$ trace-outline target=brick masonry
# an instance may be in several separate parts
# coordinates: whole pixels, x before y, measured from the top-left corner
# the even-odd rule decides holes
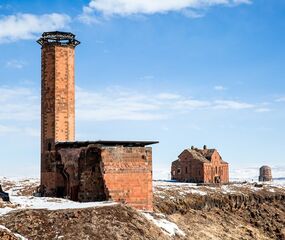
[[[83,147],[79,147],[75,145],[70,147],[58,147],[57,143],[62,142],[73,142],[75,137],[75,102],[74,79],[74,52],[77,40],[72,39],[65,42],[57,41],[53,39],[63,37],[67,33],[52,32],[51,42],[43,37],[38,41],[42,46],[42,58],[41,121],[41,190],[44,196],[57,197],[67,197],[76,201],[99,201],[111,199],[119,202],[126,203],[138,209],[152,210],[152,150],[150,147],[120,146],[109,146],[89,144]]]
[[[184,182],[205,183],[229,183],[229,176],[228,163],[224,162],[216,149],[192,149],[185,149],[179,156],[178,160],[172,162],[171,171],[171,179]]]
[[[141,209],[152,210],[152,151],[150,147],[119,147],[117,148],[102,148],[102,154],[103,172],[105,183],[108,188],[108,193],[111,198],[123,202],[128,203],[137,208]]]
[[[263,181],[264,182],[268,181],[272,181],[272,172],[271,167],[267,166],[262,166],[259,171],[260,171],[259,177],[259,181]]]
[[[55,142],[62,141],[74,141],[75,129],[74,86],[74,46],[67,46],[49,45],[51,44],[42,46],[42,76],[41,119],[41,171],[44,176],[47,172],[54,171],[46,166],[47,159],[54,149],[55,147]],[[46,178],[42,176],[42,184],[45,185]],[[49,178],[47,181],[51,181]]]

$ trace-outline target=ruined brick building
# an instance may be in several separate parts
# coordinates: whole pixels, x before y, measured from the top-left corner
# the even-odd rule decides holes
[[[38,41],[42,48],[41,97],[41,191],[44,196],[61,197],[66,197],[72,200],[79,201],[88,201],[111,200],[127,203],[136,208],[143,209],[152,210],[152,149],[148,146],[158,142],[144,141],[91,141],[81,142],[75,141],[75,100],[74,67],[74,52],[75,48],[80,42],[75,39],[75,35],[71,33],[57,32],[48,32],[42,34],[42,36]]]
[[[171,179],[184,182],[205,183],[225,183],[229,182],[229,174],[228,163],[224,162],[222,158],[216,149],[208,149],[205,145],[203,149],[191,147],[191,149],[186,149],[178,156],[178,160],[172,162],[171,171]]]
[[[262,166],[259,170],[260,174],[259,175],[259,181],[264,182],[268,181],[272,181],[272,171],[271,167],[267,166]]]

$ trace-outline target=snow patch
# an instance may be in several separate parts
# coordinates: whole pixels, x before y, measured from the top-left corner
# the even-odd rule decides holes
[[[67,199],[57,198],[40,197],[28,196],[19,196],[20,191],[26,187],[32,186],[36,186],[40,183],[38,179],[31,179],[15,178],[11,179],[0,177],[0,182],[5,182],[8,186],[8,192],[10,196],[10,200],[13,205],[13,207],[6,205],[6,207],[0,209],[0,216],[8,213],[15,210],[24,209],[44,209],[51,210],[74,209],[89,208],[96,207],[100,207],[109,206],[117,204],[117,203],[111,201],[97,202],[87,202],[83,203],[79,202],[75,202]]]
[[[201,190],[194,189],[190,189],[190,190],[184,192],[189,193],[203,196],[207,195],[207,192],[205,192]]]
[[[236,193],[236,191],[232,189],[233,188],[229,185],[223,185],[221,188],[221,192],[224,194],[232,194]]]
[[[28,240],[28,239],[19,234],[11,232],[11,230],[10,230],[4,226],[2,225],[0,225],[0,229],[5,230],[8,232],[12,234],[21,240]]]
[[[70,200],[58,198],[38,197],[13,196],[12,197],[11,195],[10,200],[13,204],[19,205],[15,208],[10,208],[8,207],[4,208],[0,208],[0,216],[8,213],[14,210],[25,209],[42,209],[53,210],[74,209],[88,208],[97,207],[102,207],[107,206],[116,205],[117,203],[109,201],[99,202],[85,202],[83,203],[79,202],[75,202]]]
[[[152,215],[149,213],[147,213],[143,212],[143,215],[150,221],[151,221],[157,226],[166,234],[170,236],[174,236],[176,235],[181,236],[185,236],[185,233],[181,230],[179,228],[175,223],[171,222],[164,218],[156,218]],[[160,214],[155,217],[165,217],[164,215]]]

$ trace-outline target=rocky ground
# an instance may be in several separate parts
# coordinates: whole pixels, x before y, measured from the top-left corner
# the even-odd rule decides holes
[[[0,182],[5,190],[11,194],[11,203],[4,203],[0,201],[0,239],[71,239],[151,239],[155,240],[174,239],[240,239],[254,239],[258,240],[269,239],[285,239],[285,186],[272,184],[236,183],[219,187],[209,186],[198,186],[194,184],[183,184],[161,181],[154,181],[154,213],[141,212],[124,205],[107,202],[82,204],[63,199],[37,198],[31,195],[38,183],[37,179],[31,179],[18,181],[4,178],[0,178]]]

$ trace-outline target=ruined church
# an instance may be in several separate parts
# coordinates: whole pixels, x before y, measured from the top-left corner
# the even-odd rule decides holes
[[[229,167],[228,163],[223,160],[219,153],[216,149],[208,149],[206,145],[202,148],[204,149],[199,149],[192,146],[191,149],[185,149],[172,164],[171,169],[171,179],[174,180],[183,182],[204,183],[213,183],[211,184],[228,183],[229,181]]]
[[[152,188],[152,150],[151,145],[158,142],[152,141],[75,141],[75,95],[74,62],[75,47],[80,44],[73,33],[59,32],[45,32],[37,42],[41,45],[41,159],[41,196],[58,197],[65,197],[75,201],[94,201],[111,200],[126,203],[138,209],[153,210],[152,201],[153,197]]]

